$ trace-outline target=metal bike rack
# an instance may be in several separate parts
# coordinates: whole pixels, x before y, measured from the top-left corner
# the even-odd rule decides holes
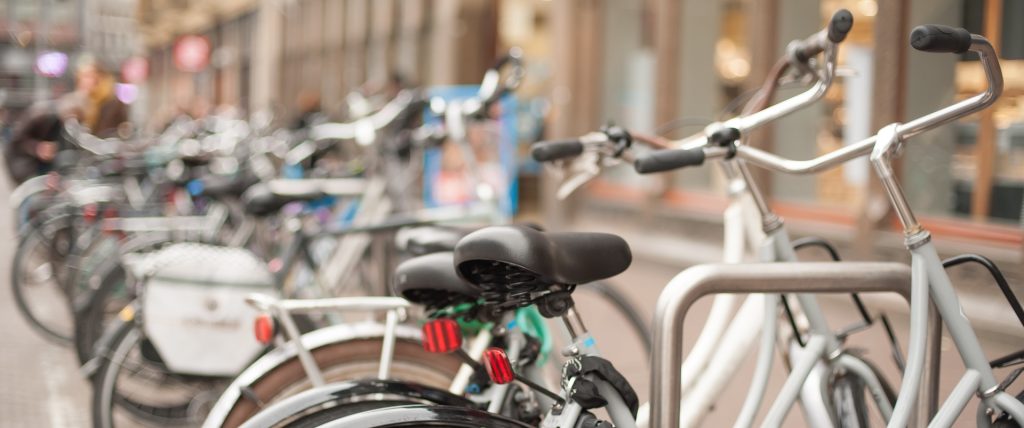
[[[688,269],[680,274],[681,281],[672,281],[680,285],[664,289],[658,300],[653,328],[654,340],[651,386],[651,427],[661,428],[678,427],[680,418],[681,370],[683,359],[683,324],[687,313],[695,302],[706,295],[736,293],[852,293],[893,292],[902,295],[909,303],[911,286],[911,270],[907,264],[888,262],[795,262],[791,263],[765,263],[734,265],[724,264],[699,265]],[[927,376],[922,387],[926,401],[936,396],[935,389],[937,385],[934,378]],[[939,356],[936,347],[930,347],[927,366],[936,368]],[[922,408],[934,407],[929,402]]]

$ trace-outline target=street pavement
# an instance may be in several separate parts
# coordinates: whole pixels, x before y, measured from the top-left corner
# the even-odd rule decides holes
[[[6,179],[0,177],[0,275],[4,289],[0,293],[0,323],[2,327],[4,344],[0,346],[0,427],[48,427],[57,428],[89,426],[89,407],[90,394],[88,385],[79,373],[76,359],[71,348],[58,345],[45,339],[34,331],[25,321],[16,308],[10,286],[10,267],[17,241],[12,211],[8,205],[10,186]]]

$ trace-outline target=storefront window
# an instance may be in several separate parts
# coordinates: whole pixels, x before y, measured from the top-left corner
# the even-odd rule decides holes
[[[990,119],[978,113],[958,123],[952,169],[954,200],[951,214],[961,217],[986,218],[995,223],[1020,223],[1022,206],[1024,202],[1024,108],[1024,30],[1017,24],[1024,16],[1024,4],[1015,1],[963,0],[963,26],[973,32],[987,35],[998,46],[1004,79],[1004,93],[992,109]],[[956,65],[956,84],[957,98],[961,99],[983,91],[986,84],[983,69],[974,54],[966,54]],[[986,157],[991,161],[991,169],[983,168]],[[1001,13],[993,14],[988,8],[1001,8]]]

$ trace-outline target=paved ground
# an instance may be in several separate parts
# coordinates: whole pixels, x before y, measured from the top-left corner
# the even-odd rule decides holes
[[[84,427],[89,425],[88,407],[90,396],[88,386],[78,371],[75,358],[70,348],[65,348],[43,339],[22,319],[15,306],[9,284],[10,266],[16,241],[11,211],[8,205],[9,186],[5,178],[0,178],[0,276],[3,289],[0,293],[0,325],[3,329],[4,343],[0,349],[0,427]]]
[[[0,350],[0,427],[88,427],[89,390],[79,374],[70,350],[43,340],[23,322],[15,308],[9,290],[0,293],[0,325],[4,326],[6,344]],[[648,361],[637,338],[624,327],[625,321],[616,315],[607,304],[582,294],[577,304],[586,324],[595,334],[606,357],[613,361],[634,385],[643,401],[648,397]],[[629,270],[612,282],[650,317],[661,289],[680,269],[679,264],[665,263],[643,255],[644,242],[631,242],[636,249],[637,259]],[[748,364],[737,369],[737,375],[725,392],[721,401],[706,421],[706,426],[731,426],[753,368]],[[899,374],[891,360],[887,343],[880,329],[876,328],[853,337],[850,345],[862,348],[877,361],[891,381],[896,382]],[[0,188],[0,251],[1,283],[8,289],[9,266],[15,242],[10,212],[6,204],[9,191],[3,183]],[[985,331],[981,335],[989,355],[993,357],[1020,347],[1024,341],[1017,333]],[[943,390],[950,391],[961,368],[954,350],[947,341],[944,345]],[[829,299],[823,303],[836,325],[846,325],[856,318],[847,300]],[[708,304],[705,300],[694,309],[684,335],[688,348],[699,333],[699,321],[706,313]],[[720,251],[712,244],[686,244],[679,240],[673,251],[703,254],[712,261]],[[906,317],[896,312],[892,318],[905,346]],[[804,426],[800,411],[792,411],[785,426]],[[771,397],[781,384],[783,377],[778,366],[769,389]],[[874,309],[891,307],[883,299]],[[971,426],[969,416],[958,425]],[[967,412],[973,414],[973,407]]]

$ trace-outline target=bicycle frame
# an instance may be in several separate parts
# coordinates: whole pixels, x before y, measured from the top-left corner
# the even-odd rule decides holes
[[[789,173],[814,173],[870,152],[870,160],[888,196],[903,227],[906,245],[912,256],[911,340],[903,384],[889,423],[890,427],[905,426],[913,411],[926,366],[926,344],[929,332],[928,307],[934,303],[967,369],[959,383],[931,421],[930,426],[950,426],[963,410],[973,392],[983,400],[977,418],[978,426],[990,426],[989,413],[1007,412],[1017,420],[1024,420],[1024,405],[1002,390],[996,381],[976,335],[962,311],[955,291],[930,240],[930,234],[918,223],[894,174],[890,160],[900,152],[901,145],[906,139],[987,107],[993,103],[1002,91],[1002,75],[994,50],[985,37],[970,35],[969,50],[979,53],[989,85],[984,92],[904,124],[895,123],[882,128],[875,136],[811,160],[792,161],[743,145],[735,146],[736,157],[763,167]],[[954,31],[921,27],[920,31]],[[924,45],[921,50],[944,50]],[[715,156],[725,156],[717,152],[710,152]]]

